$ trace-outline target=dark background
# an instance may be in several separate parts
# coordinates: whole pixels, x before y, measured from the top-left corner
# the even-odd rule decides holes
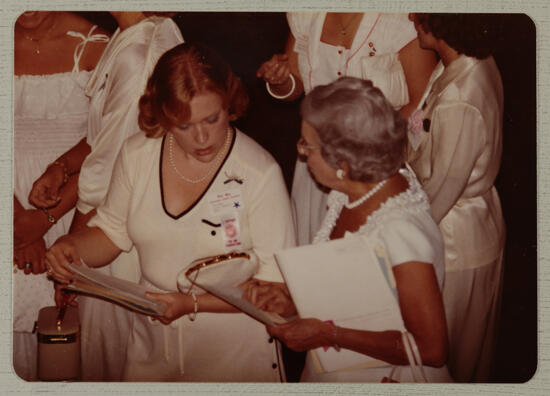
[[[505,98],[503,133],[503,154],[500,172],[495,183],[500,195],[507,229],[505,253],[502,307],[497,348],[491,382],[527,382],[537,369],[537,251],[536,156],[536,33],[534,24],[526,14],[494,14],[503,26],[503,34],[494,55],[502,76]],[[174,19],[180,28],[185,41],[200,41],[218,50],[229,62],[247,87],[252,102],[247,113],[236,125],[270,151],[280,164],[289,190],[296,159],[296,143],[299,133],[298,103],[283,103],[270,98],[265,90],[265,84],[255,76],[256,69],[274,53],[282,52],[288,35],[285,13],[245,12],[189,12],[175,14]],[[298,381],[303,355],[284,350],[289,381]],[[114,31],[116,25],[106,12],[82,13],[109,30]]]

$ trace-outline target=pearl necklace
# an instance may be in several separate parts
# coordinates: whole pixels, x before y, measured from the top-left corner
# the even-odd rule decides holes
[[[171,132],[168,137],[169,141],[169,161],[171,166],[177,175],[183,180],[189,183],[196,184],[201,183],[213,174],[215,170],[217,170],[219,164],[231,141],[231,129],[232,128],[228,127],[226,137],[224,144],[214,159],[213,164],[203,176],[198,179],[192,179],[188,178],[181,173],[177,168],[174,161],[173,156],[173,135]]]
[[[358,207],[370,198],[383,187],[383,186],[388,180],[389,179],[384,179],[378,183],[370,190],[367,193],[357,200],[351,203],[349,203],[349,196],[344,206],[348,209],[352,209]]]

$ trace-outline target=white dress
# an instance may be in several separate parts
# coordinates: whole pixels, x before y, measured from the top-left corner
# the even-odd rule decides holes
[[[444,280],[444,258],[442,236],[437,226],[431,217],[428,200],[413,172],[407,169],[401,169],[400,173],[409,181],[409,188],[398,195],[390,198],[368,217],[357,233],[368,236],[371,241],[384,248],[393,267],[403,263],[414,261],[428,262],[433,264],[440,289]],[[306,357],[306,362],[301,380],[307,382],[381,382],[383,377],[389,376],[392,369],[391,365],[380,367],[329,373],[317,373],[309,352]],[[328,212],[319,231],[314,239],[314,243],[328,241],[333,228],[347,199],[346,195],[333,189],[328,196]],[[424,371],[429,382],[453,382],[445,366],[438,368],[424,366]],[[409,366],[401,366],[399,382],[413,382],[412,375]],[[344,237],[356,234],[347,232]]]
[[[177,291],[176,276],[195,259],[223,253],[232,250],[251,250],[259,257],[260,267],[254,278],[270,281],[284,281],[273,258],[273,251],[295,245],[295,240],[289,199],[280,168],[270,154],[241,132],[237,132],[228,155],[207,189],[190,208],[180,214],[168,213],[164,206],[160,176],[164,138],[148,139],[142,134],[135,135],[126,141],[115,166],[112,183],[106,201],[88,225],[99,226],[118,247],[127,251],[134,245],[139,255],[142,276],[141,283],[159,291],[172,292]],[[269,337],[264,325],[242,313],[199,313],[192,323],[185,315],[168,326],[150,321],[147,316],[136,314],[129,342],[124,380],[137,381],[237,381],[252,382],[282,381],[284,372],[276,343]],[[224,225],[231,222],[238,235],[230,239]]]
[[[87,42],[94,41],[108,41],[107,35],[93,34],[94,26],[86,37],[74,32],[67,32],[83,39],[80,45],[75,50],[75,64],[72,71],[47,75],[22,75],[14,77],[14,194],[25,209],[35,209],[28,203],[28,196],[35,180],[40,177],[48,165],[83,138],[86,134],[89,105],[84,89],[90,77],[90,71],[79,71],[78,64]],[[36,380],[36,335],[31,333],[38,316],[38,312],[42,307],[55,305],[53,283],[47,280],[45,273],[37,275],[25,275],[22,270],[16,270],[13,277],[13,297],[14,365],[17,373],[23,378],[29,380]],[[58,220],[57,224],[53,225],[44,236],[46,247],[51,246],[56,239],[68,232],[74,211],[71,210]]]
[[[159,57],[166,51],[183,41],[179,29],[171,19],[153,16],[121,31],[117,28],[94,71],[86,88],[86,93],[91,99],[87,138],[87,142],[91,147],[91,152],[86,158],[80,170],[77,209],[85,214],[103,203],[110,183],[113,166],[123,142],[130,136],[140,131],[137,122],[139,97],[144,93],[146,83]],[[81,325],[82,365],[82,379],[90,381],[105,380],[120,380],[125,361],[126,344],[133,315],[126,309],[93,297],[80,296],[78,300]],[[139,266],[136,252],[134,250],[122,254],[108,266],[100,269],[105,273],[135,282],[139,281]]]
[[[298,67],[306,94],[316,86],[328,84],[343,76],[349,76],[372,80],[374,85],[380,88],[386,97],[397,110],[409,102],[408,89],[403,69],[397,53],[417,36],[414,26],[406,14],[365,13],[356,34],[350,50],[340,46],[329,45],[320,41],[326,13],[288,13],[287,18],[292,33],[296,41],[294,50],[298,55]],[[308,171],[305,162],[297,161],[293,181],[291,195],[299,245],[311,243],[326,213],[326,194],[315,182]]]
[[[425,127],[411,134],[409,141],[419,146],[409,145],[408,158],[430,200],[434,219],[439,224],[445,243],[445,260],[446,280],[443,292],[450,339],[449,369],[456,380],[462,382],[487,381],[494,344],[501,289],[502,263],[505,238],[505,226],[498,194],[493,184],[500,167],[502,144],[503,90],[499,71],[492,57],[480,60],[462,55],[445,68],[441,62],[436,66],[419,106],[419,118]]]

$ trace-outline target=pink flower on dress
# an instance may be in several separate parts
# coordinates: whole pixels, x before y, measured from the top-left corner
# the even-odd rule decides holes
[[[423,130],[423,126],[424,112],[422,109],[415,109],[411,114],[408,120],[408,131],[414,135],[418,135]]]

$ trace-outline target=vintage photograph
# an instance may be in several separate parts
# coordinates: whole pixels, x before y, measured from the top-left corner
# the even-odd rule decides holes
[[[29,10],[18,16],[13,27],[13,312],[12,357],[14,375],[27,382],[362,383],[526,383],[537,371],[537,198],[536,27],[529,15],[520,13],[254,12]]]

